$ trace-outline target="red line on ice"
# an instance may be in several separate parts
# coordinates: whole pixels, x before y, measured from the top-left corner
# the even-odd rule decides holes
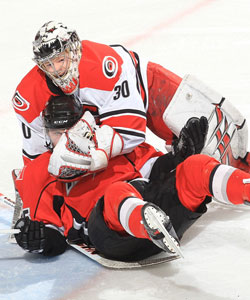
[[[137,43],[137,42],[142,40],[147,39],[151,36],[156,32],[167,27],[168,27],[177,22],[185,17],[194,13],[198,10],[211,3],[217,0],[203,0],[188,8],[178,13],[172,17],[161,23],[153,27],[143,34],[134,37],[123,43],[127,47]]]

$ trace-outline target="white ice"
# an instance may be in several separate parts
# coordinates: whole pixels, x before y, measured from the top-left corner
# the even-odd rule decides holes
[[[38,28],[47,21],[52,19],[61,21],[76,28],[81,38],[109,44],[122,44],[155,62],[159,63],[181,76],[191,73],[228,98],[250,120],[250,2],[246,0],[132,0],[121,1],[117,0],[98,1],[76,0],[72,1],[58,0],[0,0],[0,51],[1,55],[0,72],[1,91],[0,104],[0,135],[1,139],[0,158],[0,192],[12,198],[14,197],[11,170],[22,166],[21,151],[21,133],[11,106],[11,99],[18,83],[33,65],[31,43]],[[246,209],[225,207],[215,203],[210,206],[209,212],[196,223],[185,235],[182,242],[182,248],[185,258],[171,263],[134,271],[113,271],[103,268],[73,250],[68,251],[60,257],[49,259],[25,253],[18,246],[8,244],[6,235],[0,236],[0,299],[37,300],[61,299],[140,300],[155,300],[159,299],[180,300],[250,300],[250,211]],[[13,211],[5,205],[0,205],[0,228],[9,228]],[[161,148],[163,143],[151,135],[148,140]]]

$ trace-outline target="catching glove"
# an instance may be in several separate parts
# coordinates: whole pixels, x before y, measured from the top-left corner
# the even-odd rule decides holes
[[[98,127],[96,128],[95,135],[95,143],[96,141],[95,147],[91,148],[90,152],[92,159],[90,169],[90,171],[97,171],[99,170],[107,167],[109,159],[118,155],[121,154],[123,147],[123,140],[121,136],[111,127],[107,125],[102,125],[104,126]]]
[[[50,173],[57,178],[63,180],[77,180],[81,176],[85,176],[89,174],[103,169],[107,167],[109,159],[121,153],[123,146],[123,141],[120,135],[114,131],[112,127],[105,125],[100,127],[96,125],[94,118],[91,113],[87,111],[79,121],[71,128],[62,135],[51,156],[48,168],[49,173]]]

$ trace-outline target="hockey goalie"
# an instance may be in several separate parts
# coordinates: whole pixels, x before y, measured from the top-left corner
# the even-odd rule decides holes
[[[180,130],[189,118],[204,116],[209,120],[209,130],[203,153],[210,155],[222,162],[249,171],[247,151],[247,143],[248,135],[246,121],[240,112],[226,99],[193,77],[189,75],[182,78],[158,64],[143,59],[136,52],[128,50],[119,44],[110,46],[85,40],[80,40],[76,31],[61,23],[51,21],[46,23],[38,30],[33,43],[33,59],[36,64],[19,83],[15,92],[12,102],[23,132],[23,159],[26,164],[46,151],[48,142],[44,139],[41,115],[44,108],[52,95],[69,95],[74,94],[81,102],[83,111],[89,110],[93,113],[98,124],[112,127],[121,137],[123,145],[122,151],[114,155],[120,155],[131,152],[139,145],[145,141],[147,127],[166,142],[169,148],[173,140],[179,136]]]

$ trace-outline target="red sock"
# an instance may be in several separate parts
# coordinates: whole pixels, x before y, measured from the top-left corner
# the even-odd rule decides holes
[[[122,234],[127,233],[136,237],[141,238],[148,238],[148,235],[142,223],[141,210],[142,206],[146,203],[142,198],[141,194],[131,185],[125,182],[117,182],[112,184],[106,189],[104,197],[104,212],[103,210],[104,219],[109,228]]]
[[[218,161],[211,157],[204,155],[193,155],[189,157],[183,162],[177,166],[176,173],[176,186],[178,193],[179,198],[182,204],[187,208],[192,211],[196,211],[201,204],[207,196],[212,196],[209,189],[209,185],[210,175],[213,170],[219,163]]]
[[[195,211],[204,200],[206,196],[212,196],[218,200],[226,203],[241,204],[245,201],[249,201],[250,195],[250,184],[246,182],[250,180],[250,174],[243,171],[227,165],[221,164],[213,158],[205,155],[192,155],[177,167],[176,174],[176,186],[179,198],[183,205],[192,211]]]

